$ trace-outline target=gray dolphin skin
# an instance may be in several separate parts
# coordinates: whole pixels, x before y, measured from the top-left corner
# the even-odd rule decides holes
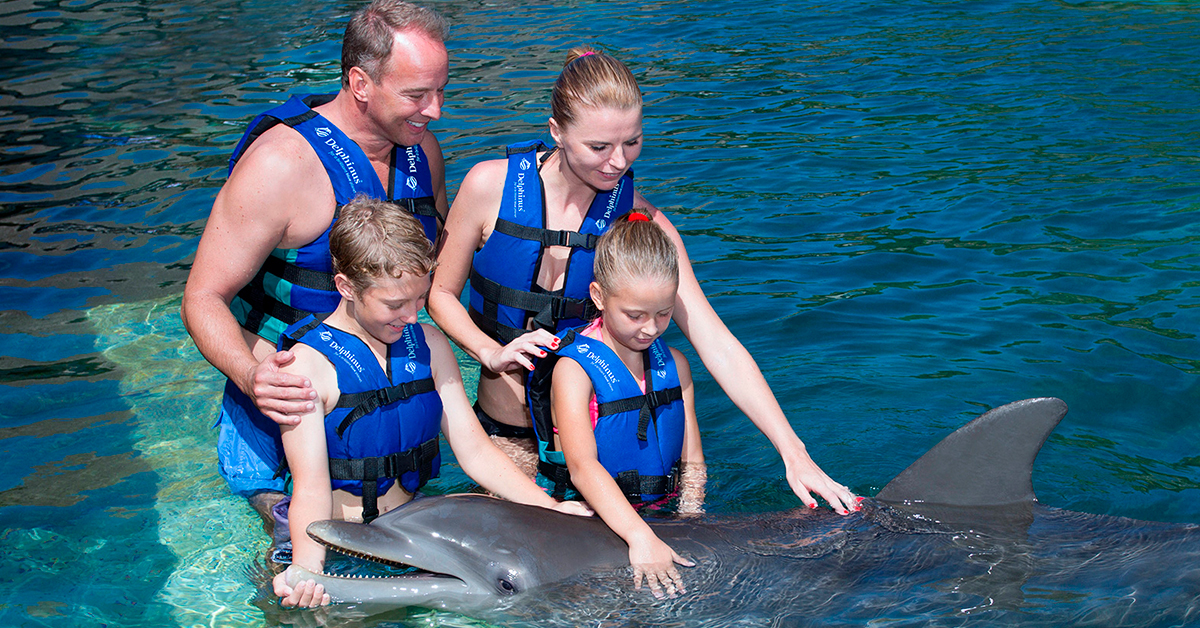
[[[773,513],[649,519],[657,534],[678,552],[697,561],[698,567],[683,570],[688,594],[658,603],[646,593],[631,591],[626,544],[598,519],[572,516],[477,495],[423,498],[382,516],[370,525],[329,521],[311,524],[308,534],[336,552],[391,565],[413,567],[413,572],[386,578],[351,578],[304,572],[299,577],[319,581],[334,600],[367,613],[408,606],[449,609],[517,625],[658,624],[709,626],[861,625],[873,622],[904,625],[1013,625],[1181,626],[1200,622],[1200,525],[1156,523],[1047,508],[1036,503],[1030,476],[1034,457],[1067,410],[1062,400],[1047,398],[1014,402],[984,414],[945,438],[849,517],[805,508]]]

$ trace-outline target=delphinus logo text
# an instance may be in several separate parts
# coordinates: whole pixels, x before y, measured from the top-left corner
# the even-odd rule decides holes
[[[347,176],[347,180],[353,185],[357,185],[361,184],[361,180],[353,163],[352,157],[343,147],[339,145],[336,139],[331,137],[325,140],[325,144],[331,148],[331,154],[338,159],[344,170]]]
[[[335,355],[339,356],[342,360],[358,374],[361,374],[365,371],[355,355],[332,339],[332,335],[330,335],[330,339],[326,340],[324,334],[329,332],[323,332],[322,338],[328,345]]]
[[[595,366],[595,370],[599,372],[610,390],[615,390],[616,386],[617,378],[606,358],[590,350],[590,346],[586,343],[577,343],[576,350]]]

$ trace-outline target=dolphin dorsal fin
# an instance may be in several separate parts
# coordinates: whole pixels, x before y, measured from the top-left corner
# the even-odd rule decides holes
[[[1046,439],[1066,413],[1067,405],[1058,398],[1039,398],[1014,402],[989,411],[949,435],[885,486],[876,496],[880,500],[893,503],[912,502],[960,506],[998,506],[1035,501],[1031,478],[1033,462]]]

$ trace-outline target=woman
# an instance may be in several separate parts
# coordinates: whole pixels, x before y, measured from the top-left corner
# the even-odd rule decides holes
[[[650,216],[666,232],[680,253],[679,285],[673,318],[721,387],[766,436],[781,455],[790,487],[810,507],[816,507],[814,492],[843,514],[856,507],[853,493],[827,476],[813,461],[790,425],[752,357],[722,322],[699,287],[680,235],[667,217],[633,189],[630,168],[642,148],[642,96],[634,78],[621,61],[588,47],[572,49],[553,90],[549,128],[555,149],[533,144],[511,146],[507,159],[482,162],[469,171],[451,208],[427,308],[437,324],[482,365],[476,410],[485,428],[523,468],[531,470],[537,457],[525,399],[524,378],[534,358],[547,354],[540,347],[556,347],[555,331],[580,324],[590,317],[588,294],[595,237],[633,208]],[[469,277],[472,287],[469,310],[458,299]]]

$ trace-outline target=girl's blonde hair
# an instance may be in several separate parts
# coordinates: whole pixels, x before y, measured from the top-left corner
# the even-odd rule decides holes
[[[662,228],[643,214],[632,212],[617,220],[609,231],[600,237],[597,243],[594,265],[594,280],[606,295],[610,295],[633,281],[654,280],[673,283],[677,286],[679,281],[678,254],[674,244]]]
[[[342,208],[330,234],[329,243],[334,271],[346,276],[359,294],[372,286],[375,279],[385,275],[397,278],[406,273],[418,276],[429,275],[436,266],[433,243],[427,238],[421,223],[404,209],[389,202],[360,195]]]
[[[642,95],[635,79],[629,69],[621,62],[608,54],[596,50],[590,46],[581,46],[569,50],[563,69],[554,86],[551,99],[551,115],[562,126],[567,126],[575,122],[579,109],[605,107],[625,110],[642,107]]]

